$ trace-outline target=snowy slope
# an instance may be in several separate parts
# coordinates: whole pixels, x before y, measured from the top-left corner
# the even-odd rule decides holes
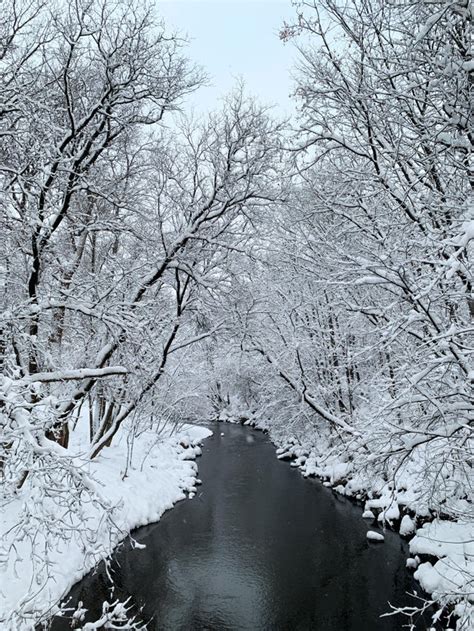
[[[135,439],[132,463],[124,476],[127,459],[127,442],[124,438],[103,451],[97,459],[91,462],[80,454],[82,439],[75,436],[73,448],[77,452],[73,462],[91,477],[96,494],[108,505],[109,520],[104,515],[105,511],[99,502],[89,502],[79,508],[71,523],[72,535],[61,540],[55,527],[59,514],[51,514],[50,529],[42,519],[34,535],[18,540],[17,535],[22,529],[15,526],[30,513],[34,524],[33,510],[39,498],[44,503],[44,491],[26,483],[16,499],[8,504],[2,518],[1,529],[3,562],[0,577],[0,628],[4,631],[26,631],[32,629],[35,623],[49,612],[77,581],[81,579],[100,560],[108,556],[115,546],[135,528],[159,520],[162,514],[177,502],[195,491],[197,468],[194,458],[201,453],[198,443],[213,433],[206,428],[188,425],[175,434],[166,436],[145,432]]]

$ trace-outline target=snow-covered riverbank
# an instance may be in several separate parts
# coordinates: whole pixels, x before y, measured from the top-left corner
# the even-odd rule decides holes
[[[416,460],[409,461],[393,476],[383,479],[370,465],[370,457],[364,468],[360,468],[360,463],[350,458],[347,450],[340,450],[321,441],[308,440],[275,432],[270,424],[252,419],[248,418],[242,423],[267,432],[276,447],[277,458],[289,461],[291,466],[299,468],[305,477],[316,477],[322,480],[323,484],[340,494],[364,503],[362,516],[367,522],[368,531],[378,527],[380,534],[386,527],[395,530],[403,537],[410,538],[409,545],[412,558],[407,559],[407,567],[415,571],[414,576],[439,608],[436,615],[447,615],[452,611],[457,617],[455,624],[457,631],[471,631],[474,627],[474,524],[471,519],[472,507],[471,501],[448,496],[449,483],[440,480],[437,494],[438,506],[430,503],[430,492],[420,474],[423,469]],[[449,519],[439,510],[440,491],[443,487],[446,494],[444,504],[449,503],[450,512],[457,511],[457,520]],[[218,419],[225,422],[242,422],[242,417],[224,414]],[[430,455],[421,450],[417,452],[417,458],[426,458]]]
[[[408,464],[403,474],[392,480],[385,480],[367,470],[359,471],[346,458],[328,457],[328,453],[310,446],[299,445],[295,442],[277,449],[278,457],[291,459],[293,464],[301,469],[304,476],[315,476],[321,479],[336,492],[365,502],[363,515],[371,528],[375,523],[382,529],[387,527],[397,530],[403,537],[412,537],[409,544],[413,558],[407,559],[407,567],[415,569],[415,577],[423,588],[441,607],[440,611],[453,607],[457,616],[456,627],[459,631],[468,631],[474,628],[474,590],[472,584],[474,573],[474,525],[470,519],[462,517],[469,514],[468,500],[458,500],[459,517],[457,522],[445,519],[429,503],[426,491],[418,474],[421,470],[414,461]]]
[[[172,435],[157,435],[151,432],[144,432],[134,439],[132,463],[126,469],[128,447],[125,435],[109,448],[104,449],[98,458],[92,461],[81,455],[81,449],[87,446],[86,436],[76,431],[71,463],[81,471],[91,490],[91,499],[83,503],[78,501],[76,514],[58,515],[58,507],[45,519],[48,490],[35,487],[34,476],[27,480],[15,499],[4,506],[1,529],[2,549],[2,572],[0,578],[0,628],[5,631],[26,631],[34,628],[35,623],[52,613],[56,605],[75,583],[111,552],[134,528],[158,521],[164,512],[186,496],[192,497],[197,480],[197,465],[193,460],[201,453],[199,443],[212,433],[208,428],[187,425]]]
[[[370,466],[361,471],[356,468],[352,462],[338,456],[336,451],[330,458],[327,451],[315,449],[312,445],[302,446],[295,443],[277,449],[278,457],[291,459],[293,464],[301,469],[304,476],[316,476],[338,493],[365,502],[363,515],[371,528],[376,523],[381,529],[388,528],[396,530],[402,536],[411,538],[409,542],[410,551],[413,557],[407,560],[407,567],[414,569],[414,575],[422,587],[440,606],[439,615],[452,609],[457,616],[456,629],[464,631],[474,630],[474,588],[472,584],[474,573],[474,524],[469,517],[471,509],[468,500],[451,499],[452,504],[455,500],[458,513],[457,521],[447,520],[437,507],[430,505],[429,495],[418,473],[421,469],[415,460],[408,463],[405,469],[391,479],[385,480],[370,471]],[[419,453],[417,457],[426,458],[427,453]]]

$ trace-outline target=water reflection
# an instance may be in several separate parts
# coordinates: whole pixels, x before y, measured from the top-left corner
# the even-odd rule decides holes
[[[123,598],[131,595],[135,604],[143,607],[143,617],[151,620],[149,627],[152,631],[232,630],[319,631],[399,631],[407,621],[399,618],[379,618],[388,608],[388,601],[396,605],[413,605],[415,600],[407,594],[417,587],[405,568],[406,546],[396,534],[387,532],[384,545],[371,544],[366,541],[367,526],[361,518],[361,510],[314,481],[304,480],[298,472],[275,458],[274,448],[263,435],[238,426],[219,426],[211,439],[205,442],[199,469],[203,484],[194,500],[181,502],[157,524],[136,530],[135,538],[147,546],[146,550],[123,550],[116,557],[114,567],[117,595]],[[83,580],[70,594],[76,602],[79,598],[94,612],[99,613],[102,600],[109,597],[105,575],[98,573]],[[54,631],[68,628],[63,621],[53,625]],[[417,629],[430,628],[422,620],[418,620]]]

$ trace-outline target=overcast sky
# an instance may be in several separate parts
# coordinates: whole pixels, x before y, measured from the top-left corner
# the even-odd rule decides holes
[[[284,113],[289,113],[292,107],[289,95],[292,90],[290,71],[296,52],[292,44],[284,44],[278,37],[279,30],[284,20],[291,21],[295,13],[290,0],[159,0],[158,9],[168,25],[188,35],[191,41],[188,52],[190,59],[206,68],[213,86],[201,89],[190,100],[197,111],[203,112],[216,107],[219,97],[229,92],[239,76],[244,79],[249,93],[256,96],[266,104],[274,104]]]

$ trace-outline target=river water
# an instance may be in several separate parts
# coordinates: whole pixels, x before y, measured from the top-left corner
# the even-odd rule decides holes
[[[275,448],[263,434],[238,425],[213,425],[214,436],[204,441],[203,456],[199,460],[199,476],[203,483],[194,499],[180,502],[157,523],[135,530],[134,537],[147,548],[139,551],[126,545],[114,556],[113,571],[116,586],[115,597],[131,597],[136,607],[143,607],[140,618],[149,621],[149,631],[310,631],[400,631],[408,621],[400,616],[380,618],[389,608],[388,602],[398,606],[414,605],[416,600],[408,594],[419,588],[405,567],[407,547],[397,534],[386,531],[384,544],[369,543],[366,538],[368,526],[361,517],[361,508],[312,480],[305,480],[298,471],[275,457]],[[103,599],[110,599],[109,582],[104,570],[88,576],[74,587],[70,595],[74,604],[80,599],[91,612],[99,615]],[[55,620],[53,631],[70,628],[66,621]],[[419,618],[415,628],[426,629],[429,625]]]

